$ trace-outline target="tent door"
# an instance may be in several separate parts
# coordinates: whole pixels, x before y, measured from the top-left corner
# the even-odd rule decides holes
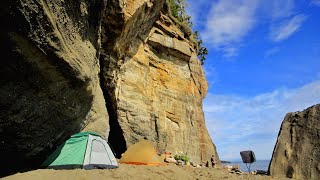
[[[103,139],[99,137],[95,137],[91,136],[89,138],[85,160],[83,168],[85,169],[108,168],[114,168],[118,167],[118,165],[113,155],[111,150],[107,151],[110,149],[107,143]]]
[[[92,142],[91,148],[90,161],[89,163],[92,164],[110,164],[111,162],[111,161],[108,155],[106,148],[102,142],[98,140],[94,139]]]

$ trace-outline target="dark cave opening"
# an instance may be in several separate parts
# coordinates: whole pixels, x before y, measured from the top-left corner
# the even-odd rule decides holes
[[[104,71],[108,66],[108,62],[106,57],[105,55],[101,55],[100,60],[100,83],[103,93],[105,100],[105,104],[108,112],[109,118],[109,122],[110,130],[108,140],[108,142],[115,154],[116,158],[121,158],[121,154],[125,152],[127,148],[126,147],[126,143],[125,139],[123,135],[123,131],[118,121],[117,108],[117,103],[114,97],[115,97],[114,92],[115,94],[115,87],[109,83],[111,81],[110,77],[106,76],[105,77]]]
[[[109,121],[110,131],[108,139],[108,141],[115,154],[116,158],[121,158],[121,154],[125,152],[127,148],[126,147],[126,143],[125,139],[123,135],[123,131],[118,121],[116,109],[113,105],[114,101],[112,101],[110,95],[106,95],[105,97],[106,101],[106,106],[108,111],[109,117]],[[108,94],[110,93],[105,93]]]

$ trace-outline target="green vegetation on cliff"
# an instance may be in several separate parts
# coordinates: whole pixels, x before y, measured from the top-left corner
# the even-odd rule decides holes
[[[180,28],[194,44],[197,51],[198,58],[200,59],[202,65],[203,63],[204,65],[204,61],[206,58],[207,53],[208,55],[208,50],[207,48],[203,46],[203,42],[200,37],[198,31],[192,31],[191,28],[194,25],[191,21],[191,16],[188,15],[185,10],[188,5],[185,1],[186,0],[166,0],[169,9],[169,13],[170,17]]]

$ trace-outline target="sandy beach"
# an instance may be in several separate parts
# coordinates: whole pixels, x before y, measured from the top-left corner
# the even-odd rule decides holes
[[[259,180],[276,179],[282,179],[280,178],[271,178],[270,176],[252,175],[245,174],[241,175],[228,173],[228,170],[221,168],[196,168],[188,166],[182,167],[170,164],[163,166],[154,166],[132,165],[120,164],[119,168],[115,169],[83,170],[84,169],[68,170],[59,170],[43,169],[26,172],[22,173],[18,173],[4,178],[10,180],[10,179],[37,180],[43,179],[47,180],[56,179],[62,180],[69,179],[79,179],[83,180],[88,179],[128,179],[132,180],[151,179],[192,179],[192,180],[199,179],[232,179],[236,180],[241,179]]]

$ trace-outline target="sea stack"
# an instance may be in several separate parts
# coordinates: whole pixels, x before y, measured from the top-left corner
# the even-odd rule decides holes
[[[272,159],[269,168],[269,172],[271,176],[276,177],[286,177],[298,179],[320,179],[320,104],[311,107],[301,112],[288,113],[285,118],[281,126],[276,145],[274,149]]]

